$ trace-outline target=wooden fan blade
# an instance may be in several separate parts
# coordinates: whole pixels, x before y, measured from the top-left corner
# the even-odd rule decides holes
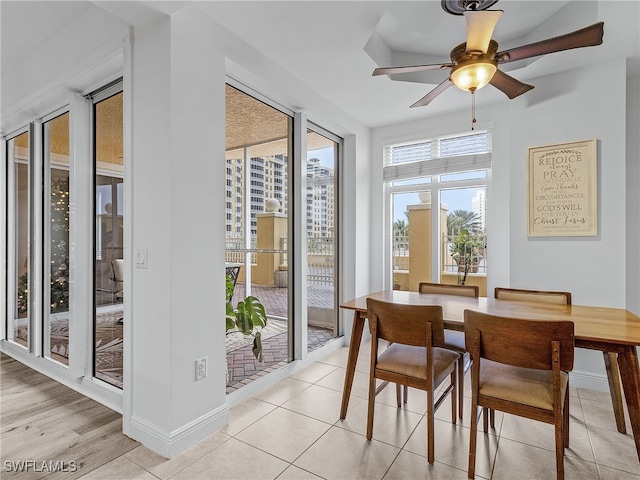
[[[450,78],[448,78],[445,80],[426,95],[409,107],[411,108],[418,107],[427,105],[434,99],[452,85],[454,85]]]
[[[500,10],[490,11],[486,10],[484,11],[465,11],[464,13],[467,23],[467,29],[466,52],[481,52],[486,54],[493,32],[498,21],[504,12]]]
[[[440,69],[452,68],[456,64],[450,63],[446,63],[442,64],[437,64],[415,65],[411,66],[391,67],[384,67],[376,68],[373,72],[373,76],[383,75],[387,75],[399,73],[406,73],[422,71]]]
[[[534,88],[534,86],[526,84],[508,75],[500,70],[497,70],[489,83],[503,92],[511,99],[512,99]]]
[[[497,53],[495,57],[499,63],[504,63],[571,49],[599,45],[603,43],[604,22],[600,22],[576,31],[527,45],[514,48]]]

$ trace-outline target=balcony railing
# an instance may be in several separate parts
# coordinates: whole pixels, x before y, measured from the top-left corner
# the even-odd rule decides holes
[[[307,285],[322,286],[333,286],[335,273],[335,239],[332,237],[324,237],[315,236],[311,237],[307,237],[307,265],[308,269],[307,280]],[[256,237],[252,236],[250,244],[250,249],[247,250],[244,237],[234,237],[226,239],[225,261],[228,263],[245,263],[245,255],[250,255],[252,265],[255,266],[257,261],[256,253],[257,247]],[[287,238],[283,236],[280,240],[279,250],[269,250],[273,253],[280,253],[281,257],[280,261],[282,265],[286,265],[286,255],[288,248],[287,243]]]
[[[399,235],[395,234],[393,238],[392,252],[393,256],[393,271],[410,270],[410,258],[409,239],[408,235]],[[455,258],[452,254],[454,250],[454,236],[444,235],[443,238],[441,254],[442,263],[442,267],[441,271],[446,272],[457,273],[459,268]],[[475,273],[486,274],[488,262],[487,258],[486,243],[487,239],[485,234],[479,234],[475,236],[477,243],[483,245],[477,248],[477,257],[473,262],[469,273]]]
[[[487,238],[486,234],[473,234],[475,244],[480,246],[474,248],[472,253],[471,248],[463,253],[473,257],[470,263],[468,273],[477,273],[486,275],[487,271],[487,251],[486,253]],[[455,250],[455,236],[445,235],[443,238],[443,251],[442,255],[443,261],[443,267],[442,271],[447,272],[459,272],[462,267],[458,265],[457,259],[460,255],[451,255]]]

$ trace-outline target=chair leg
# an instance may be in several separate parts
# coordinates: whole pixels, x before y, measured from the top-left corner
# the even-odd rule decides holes
[[[464,376],[465,356],[466,354],[462,353],[460,358],[458,362],[458,374],[457,372],[458,380],[458,414],[460,419],[464,418],[463,417],[463,413],[464,391]]]
[[[483,407],[482,413],[483,421],[483,425],[484,433],[488,433],[488,430],[489,410],[487,407]]]
[[[468,479],[474,479],[475,474],[476,452],[477,431],[478,415],[478,409],[476,400],[472,397],[471,414],[470,437],[469,455],[468,468]]]
[[[495,410],[493,409],[489,409],[489,415],[490,425],[493,430],[495,430]]]
[[[434,461],[434,394],[432,390],[427,390],[427,453],[428,463],[433,465]]]
[[[367,440],[371,440],[373,431],[374,411],[375,406],[376,388],[376,380],[373,369],[370,373],[369,383],[368,402],[367,430],[366,435]]]
[[[567,390],[565,394],[564,404],[563,419],[563,444],[564,448],[569,448],[570,434],[569,430],[570,426],[569,421],[570,415],[569,408],[569,389],[567,384]]]
[[[556,422],[555,427],[555,446],[556,460],[557,480],[564,480],[564,462],[563,464],[564,456],[564,429],[563,422]]]
[[[451,373],[451,377],[450,379],[452,387],[452,391],[450,392],[451,400],[452,420],[452,424],[456,424],[457,420],[457,416],[456,411],[457,403],[459,400],[456,395],[457,383],[457,373],[455,368]],[[460,360],[457,361],[460,362]]]
[[[407,403],[408,397],[408,387],[406,384],[404,387],[404,403]]]
[[[402,405],[402,387],[400,384],[396,384],[396,392],[397,406],[399,409]]]

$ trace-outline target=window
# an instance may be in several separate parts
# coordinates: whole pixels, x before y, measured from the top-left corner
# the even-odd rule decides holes
[[[480,285],[481,292],[486,292],[487,254],[486,209],[487,184],[491,163],[491,135],[489,131],[477,131],[470,133],[453,135],[384,147],[384,178],[391,240],[388,247],[390,281],[395,289],[417,290],[419,282],[424,281]]]

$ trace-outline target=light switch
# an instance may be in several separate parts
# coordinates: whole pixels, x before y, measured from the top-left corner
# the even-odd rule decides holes
[[[147,249],[137,249],[136,252],[136,268],[142,269],[146,269],[148,268],[147,259]]]

